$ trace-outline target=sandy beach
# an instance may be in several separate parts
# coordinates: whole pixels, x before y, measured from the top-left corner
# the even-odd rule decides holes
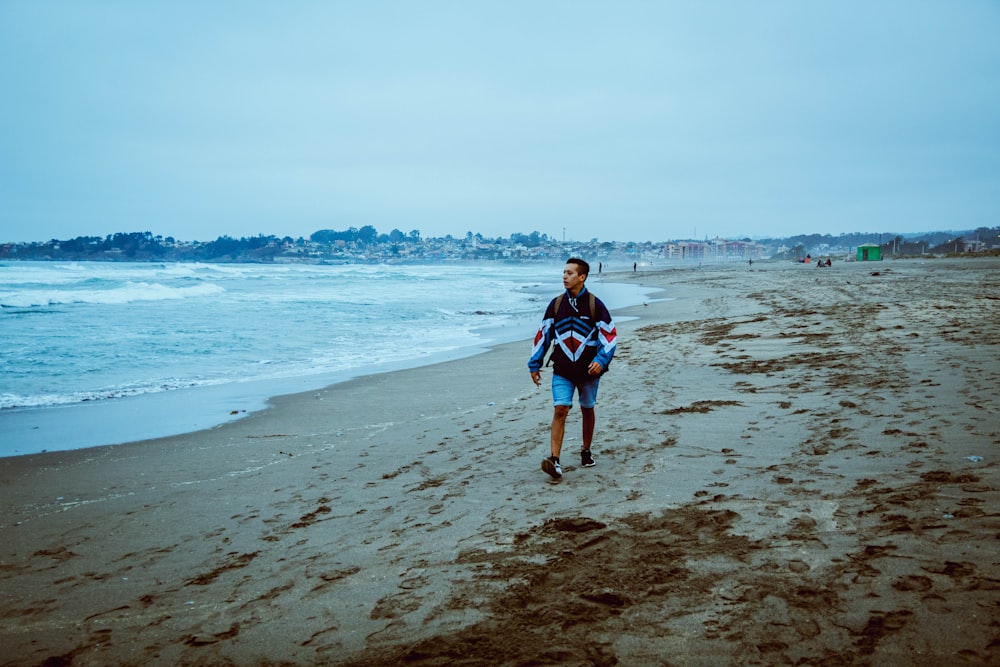
[[[571,412],[563,455],[565,479],[553,485],[538,467],[547,450],[551,402],[547,375],[536,389],[525,369],[531,341],[506,345],[472,358],[355,380],[318,391],[273,399],[271,408],[207,431],[127,445],[1,459],[0,665],[919,665],[1000,664],[1000,259],[804,264],[771,262],[592,276],[588,286],[600,296],[600,280],[635,281],[662,288],[664,300],[619,313],[619,352],[600,389],[594,468],[578,467],[579,411]]]

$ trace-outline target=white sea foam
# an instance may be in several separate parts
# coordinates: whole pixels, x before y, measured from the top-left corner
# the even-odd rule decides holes
[[[173,300],[207,296],[224,292],[224,287],[206,283],[189,286],[173,287],[160,283],[138,282],[127,282],[121,286],[104,289],[53,289],[51,285],[45,289],[28,289],[0,292],[0,307],[13,308],[24,308],[70,304],[124,304],[140,301]]]

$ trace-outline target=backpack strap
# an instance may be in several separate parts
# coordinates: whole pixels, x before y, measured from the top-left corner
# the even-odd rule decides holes
[[[589,314],[592,320],[596,323],[596,295],[588,290],[589,304]],[[553,315],[554,318],[558,316],[559,311],[565,292],[564,292],[555,297],[553,307],[554,308]]]
[[[589,304],[589,313],[592,319],[596,319],[596,297],[593,292],[588,290]],[[554,317],[558,315],[559,309],[561,305],[565,292],[558,295],[554,300]]]
[[[599,336],[599,326],[596,314],[596,296],[588,290],[591,323],[593,327],[588,337],[588,341],[591,337]]]

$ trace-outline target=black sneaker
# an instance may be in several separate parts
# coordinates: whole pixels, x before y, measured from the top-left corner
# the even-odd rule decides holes
[[[543,471],[552,477],[553,479],[558,481],[562,476],[562,469],[559,461],[554,455],[542,460],[541,467]]]
[[[582,467],[592,467],[596,465],[594,460],[589,449],[582,449],[581,452],[581,463]]]

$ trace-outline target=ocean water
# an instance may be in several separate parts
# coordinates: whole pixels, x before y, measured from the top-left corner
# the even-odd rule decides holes
[[[534,332],[546,301],[561,290],[561,265],[509,265],[485,263],[433,265],[230,265],[185,263],[11,262],[0,265],[0,456],[94,446],[181,433],[212,426],[265,406],[267,397],[318,388],[364,374],[415,366],[477,353],[494,344],[529,338]],[[641,303],[649,289],[596,280],[587,283],[613,309]],[[229,414],[233,405],[242,406],[236,415]]]

